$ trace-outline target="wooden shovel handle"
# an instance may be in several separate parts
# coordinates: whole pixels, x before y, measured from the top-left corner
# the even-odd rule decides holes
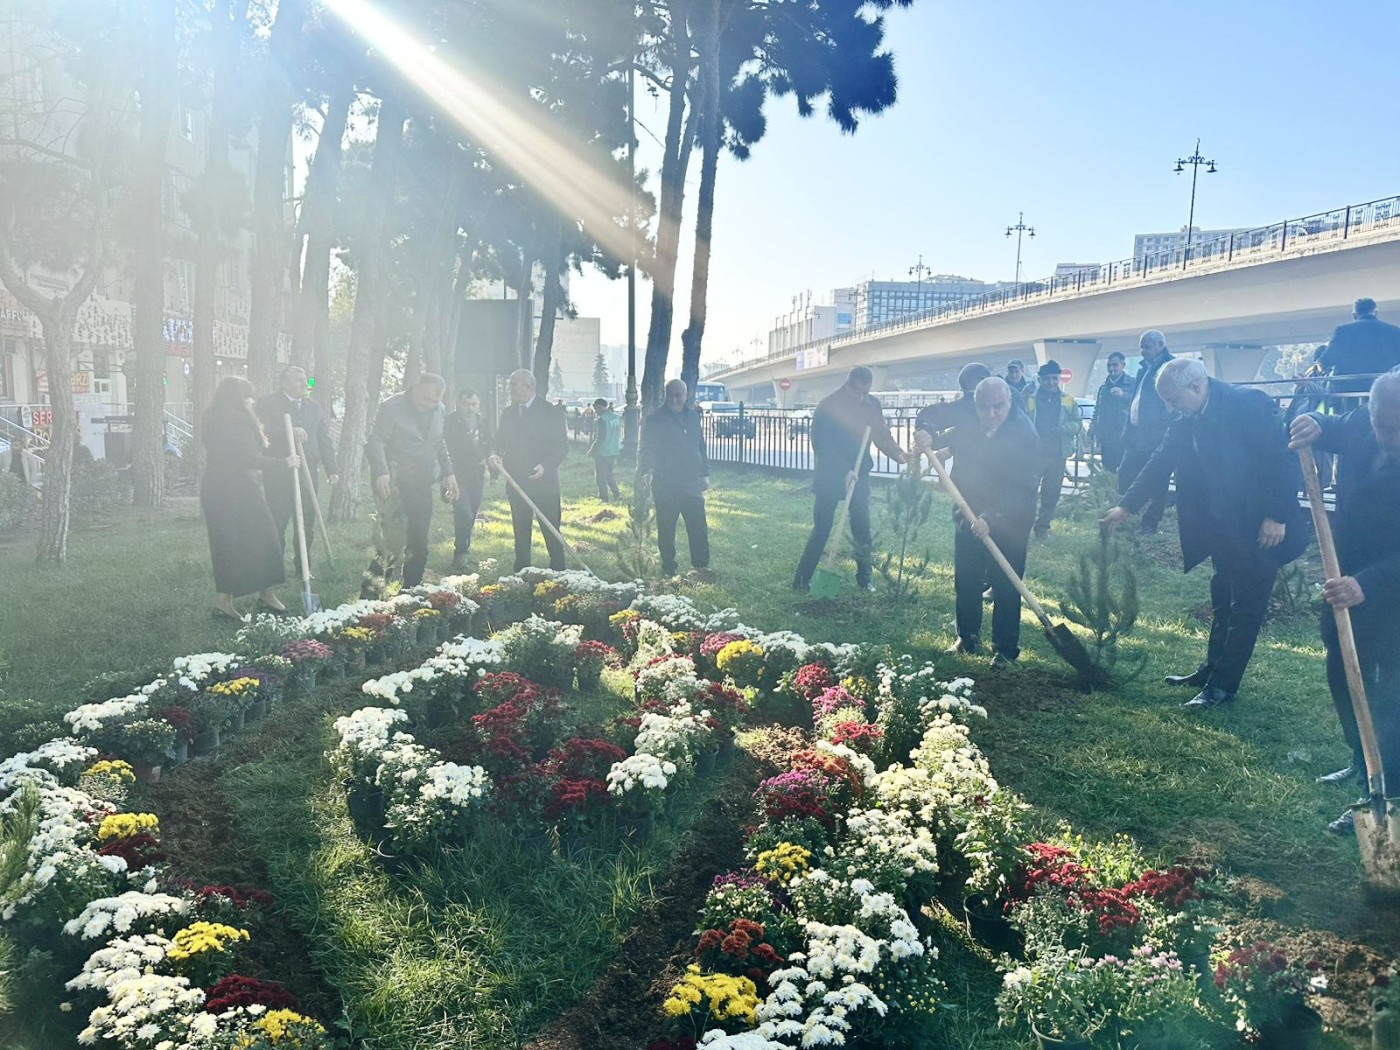
[[[308,553],[303,514],[302,494],[298,467],[293,473],[292,484],[294,503],[294,524],[300,560],[302,583],[309,588],[310,576]],[[293,422],[290,413],[284,413],[284,421],[288,448],[291,454],[296,455],[298,451],[298,445],[295,439]]]
[[[1036,616],[1045,630],[1052,630],[1054,625],[1046,612],[1005,557],[989,534],[980,538],[998,565]],[[949,494],[970,526],[979,518],[954,484],[947,470],[935,452],[930,451],[928,454],[944,488]]]
[[[1372,793],[1384,797],[1384,770],[1367,699],[1349,609],[1332,607],[1348,686]],[[1297,449],[1322,560],[1324,579],[1336,579],[1342,575],[1333,535],[1327,517],[1316,463],[1311,447]]]
[[[844,498],[836,524],[828,541],[823,568],[828,571],[832,570],[840,540],[844,533],[849,514],[849,509],[852,495],[868,444],[872,427],[866,426],[863,433],[852,472],[856,477],[847,480]]]
[[[527,504],[543,529],[553,536],[576,561],[591,575],[597,577],[597,575],[548,518],[544,514],[525,491],[502,465],[498,468],[499,472],[509,485]]]

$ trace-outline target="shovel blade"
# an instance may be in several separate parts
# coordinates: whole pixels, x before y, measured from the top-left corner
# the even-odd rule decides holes
[[[321,604],[318,595],[312,593],[308,584],[303,591],[303,604],[306,615],[310,615],[317,612],[321,611]]]
[[[1392,799],[1380,804],[1367,804],[1354,810],[1355,830],[1366,880],[1371,886],[1389,890],[1400,890],[1400,809]]]
[[[840,591],[842,577],[834,572],[819,568],[813,574],[810,584],[810,595],[815,598],[835,598]]]

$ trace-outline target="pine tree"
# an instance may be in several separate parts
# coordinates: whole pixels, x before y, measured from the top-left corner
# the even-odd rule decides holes
[[[564,383],[561,365],[557,357],[551,362],[550,385],[557,394],[562,394],[564,387]]]
[[[1143,671],[1145,654],[1138,652],[1127,658],[1119,649],[1121,639],[1134,630],[1139,611],[1136,577],[1130,563],[1121,560],[1121,545],[1104,530],[1095,554],[1080,553],[1078,572],[1066,582],[1067,602],[1061,604],[1066,618],[1090,631],[1092,641],[1088,651],[1099,673],[1092,684],[1111,687],[1131,680]]]
[[[611,379],[607,365],[603,355],[600,351],[595,358],[592,377],[594,394],[598,397],[607,397],[610,391]]]

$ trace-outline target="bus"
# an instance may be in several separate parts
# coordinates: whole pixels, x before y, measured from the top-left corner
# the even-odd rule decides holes
[[[883,409],[919,408],[956,399],[961,392],[954,390],[924,390],[911,389],[907,390],[870,391],[870,395],[880,403]]]
[[[702,380],[696,383],[692,399],[696,402],[728,402],[730,398],[727,389],[723,383]]]

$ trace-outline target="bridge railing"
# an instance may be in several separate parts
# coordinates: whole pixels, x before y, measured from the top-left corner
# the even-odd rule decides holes
[[[1400,237],[1400,194],[1219,236],[1183,247],[1087,267],[1070,273],[1017,283],[1013,287],[949,302],[927,310],[815,340],[780,352],[741,360],[721,376],[760,364],[794,359],[802,351],[824,348],[834,349],[878,336],[1023,306],[1047,300],[1103,292],[1114,288],[1175,279],[1197,273],[1254,265],[1263,260],[1287,254],[1303,254],[1336,249],[1351,240]]]

